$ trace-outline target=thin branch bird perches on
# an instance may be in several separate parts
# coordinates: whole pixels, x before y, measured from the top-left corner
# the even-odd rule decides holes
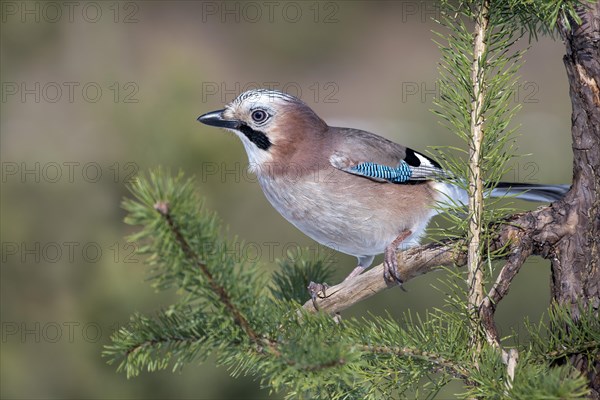
[[[497,235],[490,242],[487,250],[492,252],[505,249],[506,253],[505,258],[510,258],[510,254],[516,252],[521,254],[522,249],[528,249],[527,254],[549,257],[551,253],[551,247],[564,236],[570,234],[575,225],[573,215],[564,213],[564,209],[558,203],[531,211],[510,216],[496,227]],[[388,288],[397,286],[387,283],[383,278],[383,265],[380,264],[360,275],[317,293],[315,300],[309,300],[303,305],[304,309],[314,312],[320,311],[335,314]],[[404,282],[442,267],[455,265],[460,267],[465,265],[467,260],[464,240],[446,240],[436,243],[430,243],[398,253],[398,272]],[[508,291],[510,282],[517,273],[507,274],[507,282],[496,283],[490,296],[494,304],[501,300]],[[491,303],[484,300],[486,311],[490,317]],[[512,271],[517,271],[520,265],[516,265],[513,258],[511,265]],[[526,257],[520,257],[518,261],[522,264]],[[501,296],[498,296],[497,288],[501,288]]]

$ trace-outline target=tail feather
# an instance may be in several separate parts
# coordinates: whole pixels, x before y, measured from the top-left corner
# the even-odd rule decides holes
[[[526,184],[522,183],[500,182],[491,192],[490,196],[495,197],[511,196],[522,200],[540,202],[552,202],[562,199],[569,189],[571,185],[559,184],[554,185],[538,184]]]
[[[569,189],[571,185],[561,184],[552,185],[540,184],[530,184],[520,183],[500,182],[488,195],[492,197],[501,197],[508,196],[527,201],[544,202],[553,202],[562,199]],[[449,182],[436,182],[436,188],[441,194],[440,201],[449,205],[466,205],[468,201],[467,191]]]

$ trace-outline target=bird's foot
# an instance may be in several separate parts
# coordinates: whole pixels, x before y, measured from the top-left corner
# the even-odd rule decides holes
[[[326,291],[329,287],[330,286],[325,283],[316,283],[311,281],[308,286],[307,288],[312,300],[314,308],[319,311],[319,308],[316,301],[317,297],[322,298],[323,298],[327,297],[326,292]]]
[[[405,240],[412,233],[409,229],[401,233],[391,244],[386,247],[384,254],[384,280],[390,284],[396,284],[405,290],[402,286],[403,282],[398,270],[398,263],[396,251],[401,242]]]
[[[396,253],[396,249],[389,246],[385,249],[384,258],[384,277],[385,281],[391,284],[396,284],[402,286],[403,282],[398,272],[398,263]]]

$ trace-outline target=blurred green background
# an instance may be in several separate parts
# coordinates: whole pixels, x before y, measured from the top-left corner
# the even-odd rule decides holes
[[[197,189],[210,208],[217,211],[230,231],[249,243],[239,250],[240,257],[262,260],[266,272],[296,244],[335,260],[340,280],[355,266],[355,260],[317,245],[289,224],[268,204],[252,175],[246,171],[246,154],[234,135],[196,123],[196,116],[221,107],[245,89],[268,86],[299,96],[332,125],[360,127],[423,151],[430,145],[460,144],[455,137],[439,125],[431,111],[439,53],[432,40],[433,18],[439,14],[436,2],[310,2],[79,2],[1,2],[1,152],[2,168],[1,213],[2,256],[1,277],[1,398],[205,398],[216,399],[269,397],[251,378],[232,380],[226,370],[210,363],[187,366],[182,373],[159,372],[128,380],[100,357],[103,346],[109,342],[110,333],[137,311],[149,314],[173,301],[174,293],[156,293],[145,280],[147,270],[124,237],[134,229],[125,225],[120,202],[127,194],[126,183],[136,173],[161,165],[196,176]],[[519,151],[530,156],[515,159],[509,180],[552,183],[570,183],[570,105],[560,43],[545,37],[531,44],[514,98],[524,106],[516,121],[520,124]],[[523,332],[523,318],[539,319],[549,300],[549,263],[533,258],[523,269],[496,315],[502,333]],[[444,275],[439,271],[407,283],[407,293],[392,289],[352,308],[346,316],[388,312],[396,318],[409,309],[420,313],[443,304],[443,295],[430,287]],[[449,386],[439,398],[451,397],[459,385]],[[518,207],[537,206],[521,202]]]

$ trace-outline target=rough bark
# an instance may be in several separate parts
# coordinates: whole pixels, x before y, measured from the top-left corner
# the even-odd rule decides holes
[[[554,301],[572,308],[577,314],[577,303],[582,303],[586,307],[591,307],[597,311],[600,307],[600,3],[596,3],[581,9],[579,14],[582,21],[580,25],[571,21],[570,27],[563,23],[558,26],[566,46],[566,54],[564,58],[570,89],[572,110],[573,187],[561,204],[563,209],[573,227],[573,233],[564,237],[551,249],[552,271],[552,296]],[[600,399],[600,359],[597,358],[593,365],[587,365],[587,361],[580,355],[574,355],[569,361],[587,375],[591,384],[593,398]]]
[[[561,23],[561,31],[565,40],[566,50],[564,61],[569,81],[572,109],[573,186],[563,201],[562,206],[574,225],[573,234],[563,237],[553,249],[552,266],[553,277],[552,288],[553,299],[562,304],[574,305],[579,301],[584,300],[593,307],[598,308],[600,303],[600,137],[600,30],[598,25],[600,20],[599,3],[581,13],[583,22],[581,26],[572,25],[570,31]]]

